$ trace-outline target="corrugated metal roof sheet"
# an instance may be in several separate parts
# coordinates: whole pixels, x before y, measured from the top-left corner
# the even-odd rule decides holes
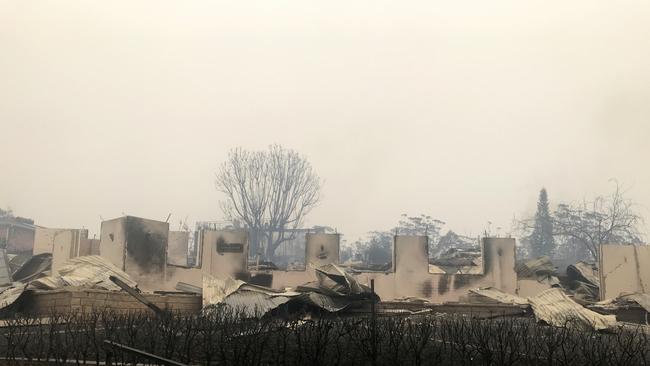
[[[37,288],[48,289],[54,289],[66,286],[79,287],[90,287],[104,289],[114,291],[119,291],[122,289],[109,279],[111,275],[117,277],[131,287],[136,287],[137,283],[130,278],[130,276],[100,256],[83,256],[70,259],[58,271],[58,275],[45,277],[32,281],[31,285]]]
[[[506,293],[502,291],[495,288],[490,287],[486,288],[470,289],[469,291],[476,294],[495,300],[501,303],[507,304],[524,305],[528,305],[529,303],[527,299],[514,295]]]
[[[217,304],[222,302],[226,297],[239,289],[245,282],[228,277],[224,280],[218,279],[205,273],[203,276],[202,288],[203,306],[207,306],[211,304]]]
[[[292,297],[280,296],[270,296],[267,294],[259,292],[242,290],[231,294],[224,299],[223,303],[230,306],[239,311],[243,311],[247,317],[260,317],[281,305],[289,301]]]
[[[344,309],[350,305],[352,301],[348,298],[344,297],[329,296],[314,292],[303,294],[306,296],[301,296],[299,300],[311,305],[319,307],[326,310],[330,312],[335,312],[340,311]]]
[[[636,303],[650,313],[650,294],[635,293],[633,294],[628,294],[622,295],[614,299],[610,299],[598,302],[593,306],[595,307],[612,311],[616,310],[623,306],[627,305],[631,303]]]
[[[0,311],[1,311],[10,306],[25,292],[26,285],[22,284],[16,284],[16,286],[10,286],[4,289],[0,294]]]
[[[29,281],[45,275],[44,273],[51,269],[52,259],[52,255],[49,253],[43,253],[30,257],[13,275],[13,281],[27,282]]]
[[[528,298],[537,319],[545,322],[551,325],[560,327],[569,326],[575,326],[599,330],[609,329],[615,326],[617,318],[613,315],[602,315],[585,308],[578,304],[570,298],[559,288],[552,288],[542,292],[536,296]]]
[[[367,291],[353,277],[342,268],[334,264],[327,264],[317,268],[314,268],[318,281],[319,287],[333,291],[338,294],[345,295],[361,294]]]

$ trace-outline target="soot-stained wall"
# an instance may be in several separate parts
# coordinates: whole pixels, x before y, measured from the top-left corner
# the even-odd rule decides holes
[[[480,287],[494,287],[515,295],[517,287],[517,279],[515,269],[515,240],[508,238],[484,238],[481,244],[483,259],[483,270],[476,274],[437,274],[429,273],[428,262],[428,251],[427,238],[423,236],[396,236],[394,242],[393,266],[392,270],[384,272],[361,272],[354,275],[361,284],[370,285],[370,279],[374,279],[376,292],[384,300],[389,300],[405,297],[421,297],[435,303],[458,301],[467,294],[469,289]],[[313,272],[308,270],[303,272],[279,271],[272,271],[272,287],[279,289],[296,286],[315,279]]]
[[[148,290],[157,290],[162,288],[165,277],[166,261],[166,255],[169,227],[168,223],[159,221],[146,219],[131,216],[128,216],[102,222],[100,241],[100,255],[109,260],[128,274],[138,283],[141,288]]]
[[[140,287],[153,288],[158,288],[164,279],[164,272],[166,264],[166,251],[168,243],[168,237],[169,227],[168,223],[164,222],[128,216],[126,218],[126,244],[125,271],[135,279],[140,285]]]
[[[339,263],[340,234],[309,233],[306,235],[305,252],[306,250],[305,259],[306,268],[303,270],[281,271],[272,271],[271,287],[278,289],[283,289],[286,287],[292,287],[316,280],[316,277],[313,268],[332,263]]]
[[[227,230],[213,231],[207,230],[202,232],[201,241],[202,242],[201,265],[203,272],[219,278],[228,276],[239,279],[247,279],[248,275],[247,265],[248,251],[248,236],[246,231],[242,230]]]
[[[363,284],[369,284],[371,279],[375,279],[375,290],[383,300],[388,300],[406,297],[418,297],[427,299],[432,302],[437,303],[458,301],[467,294],[469,289],[480,287],[494,287],[508,293],[515,294],[517,287],[517,279],[515,269],[515,240],[510,238],[484,238],[481,244],[483,259],[483,272],[476,274],[437,274],[429,273],[428,266],[427,238],[422,236],[396,236],[394,244],[394,265],[393,272],[362,272],[355,277]]]

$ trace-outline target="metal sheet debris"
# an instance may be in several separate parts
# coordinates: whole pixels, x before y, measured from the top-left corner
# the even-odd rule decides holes
[[[538,321],[543,321],[553,326],[560,327],[578,327],[583,329],[608,330],[613,328],[616,324],[616,317],[613,315],[602,315],[581,306],[566,295],[564,291],[558,288],[552,288],[542,292],[536,296],[528,298],[528,300]]]
[[[300,295],[295,301],[299,301],[309,305],[324,309],[330,312],[338,312],[346,308],[351,305],[354,300],[344,297],[330,296],[322,294],[315,292],[311,292]]]
[[[219,279],[207,274],[203,274],[203,284],[202,288],[203,304],[204,307],[209,306],[207,305],[222,303],[225,298],[239,289],[245,282],[228,277],[223,280]]]
[[[555,287],[560,285],[557,275],[556,267],[553,264],[548,256],[543,256],[538,258],[518,263],[516,266],[516,270],[518,278],[529,278],[536,279],[538,282],[546,284],[552,287]]]
[[[69,259],[58,271],[58,275],[43,277],[30,282],[30,286],[39,289],[56,289],[69,286],[74,287],[85,287],[96,288],[114,291],[119,291],[122,289],[108,278],[111,276],[115,276],[131,287],[137,287],[137,283],[131,279],[129,275],[122,271],[102,257],[98,256],[85,256]]]
[[[268,312],[289,301],[291,297],[281,296],[270,296],[264,293],[255,291],[247,291],[238,291],[226,297],[222,303],[240,311],[242,311],[246,317],[261,317],[268,313]]]
[[[614,311],[626,306],[632,303],[637,304],[643,308],[646,312],[650,313],[650,294],[636,293],[632,294],[625,294],[613,299],[604,300],[593,304],[593,307],[602,309],[610,311]]]
[[[8,308],[12,306],[24,293],[27,285],[20,283],[15,283],[9,286],[2,289],[0,295],[0,314],[5,313]]]
[[[182,292],[193,293],[201,295],[202,293],[202,288],[197,286],[192,285],[184,282],[178,282],[176,286],[175,285],[175,289]]]
[[[329,290],[336,294],[343,296],[352,295],[357,295],[369,292],[369,289],[361,285],[349,274],[342,268],[334,264],[327,264],[318,268],[314,268],[318,280],[318,284],[320,288]]]
[[[12,276],[21,267],[32,257],[32,253],[23,253],[19,254],[8,254],[8,258],[9,260],[8,265],[9,265]]]
[[[27,282],[48,275],[52,265],[52,254],[48,253],[42,253],[29,258],[13,275],[13,281]]]
[[[515,295],[509,294],[495,288],[489,287],[487,288],[471,289],[470,292],[478,295],[483,296],[496,301],[500,303],[518,305],[529,305],[529,301],[526,299]]]
[[[516,266],[516,271],[519,277],[531,278],[535,278],[541,275],[555,275],[556,269],[548,256],[543,256],[538,258],[519,263]]]
[[[338,312],[361,300],[377,300],[378,298],[372,296],[370,289],[360,284],[340,267],[332,264],[328,264],[315,269],[318,281],[299,286],[293,291],[279,291],[233,279],[229,277],[223,280],[215,278],[209,275],[204,275],[202,288],[204,310],[209,311],[221,305],[226,305],[239,310],[249,317],[260,317],[284,304],[291,302],[321,309],[331,312]]]
[[[567,267],[567,275],[570,288],[576,298],[589,301],[595,301],[599,300],[600,284],[597,265],[581,261]]]

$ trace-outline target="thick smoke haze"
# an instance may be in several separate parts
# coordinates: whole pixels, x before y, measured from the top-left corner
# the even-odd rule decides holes
[[[274,142],[303,153],[325,181],[322,202],[308,217],[308,224],[330,225],[353,239],[369,230],[392,228],[402,213],[427,214],[445,221],[456,231],[477,236],[489,222],[507,232],[514,216],[532,212],[541,186],[547,187],[551,202],[579,200],[613,190],[612,177],[628,188],[627,196],[641,205],[640,212],[650,220],[650,19],[649,1],[579,1],[427,1],[406,3],[391,1],[292,1],[206,2],[148,1],[99,2],[79,1],[0,1],[0,201],[0,207],[10,206],[19,215],[35,218],[37,224],[52,227],[86,227],[97,234],[100,220],[127,214],[163,220],[172,212],[172,228],[188,215],[189,221],[222,219],[213,177],[231,147],[263,149]]]

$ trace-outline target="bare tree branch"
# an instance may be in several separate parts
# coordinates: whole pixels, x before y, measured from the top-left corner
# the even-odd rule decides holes
[[[273,257],[276,249],[280,244],[295,237],[295,230],[301,226],[305,217],[319,202],[321,181],[307,160],[295,151],[285,149],[278,145],[272,145],[268,151],[251,152],[238,148],[231,151],[227,161],[223,163],[216,177],[216,188],[227,196],[220,204],[225,214],[231,219],[240,219],[252,230],[260,234],[266,245],[266,254],[269,259]]]

